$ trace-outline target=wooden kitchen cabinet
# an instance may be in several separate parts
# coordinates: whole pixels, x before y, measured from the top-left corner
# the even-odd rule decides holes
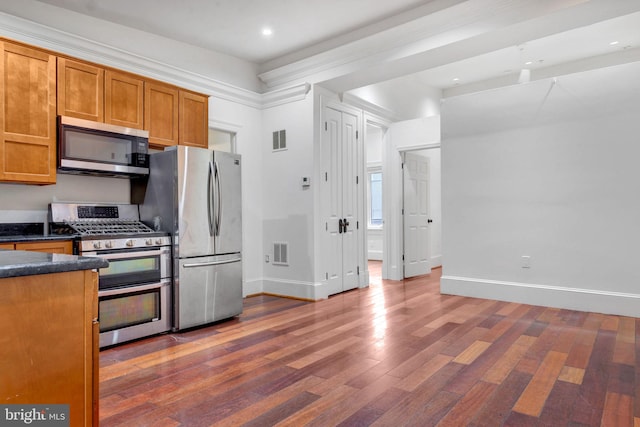
[[[59,115],[72,117],[100,122],[104,122],[104,69],[91,64],[67,58],[58,57],[58,89],[57,110]]]
[[[0,249],[19,250],[53,253],[66,254],[73,255],[73,244],[71,240],[56,240],[54,241],[41,241],[6,243],[0,244]]]
[[[130,128],[143,129],[144,125],[144,107],[143,103],[144,95],[144,81],[140,78],[136,76],[111,70],[105,70],[105,115],[104,122]]]
[[[70,404],[70,425],[82,427],[98,424],[97,361],[99,355],[97,347],[99,329],[94,326],[98,315],[97,303],[98,299],[98,272],[89,270],[15,277],[0,279],[0,366],[11,368],[0,370],[0,393],[4,404]]]
[[[208,148],[208,96],[182,90],[180,90],[179,122],[179,144],[204,148]]]
[[[72,241],[40,241],[38,242],[23,242],[15,244],[15,249],[20,250],[42,252],[52,253],[67,254],[73,254],[73,246]]]
[[[60,57],[58,61],[58,115],[61,115],[133,128],[142,129],[144,122],[143,104],[144,90],[144,80],[131,74],[103,68],[92,64],[72,59]]]
[[[56,180],[56,57],[44,51],[0,40],[0,76],[0,181],[39,184],[53,184]]]
[[[179,136],[179,89],[176,87],[154,82],[145,82],[144,110],[145,118],[145,124],[144,129],[149,131],[149,144],[151,148],[160,149],[178,144]]]

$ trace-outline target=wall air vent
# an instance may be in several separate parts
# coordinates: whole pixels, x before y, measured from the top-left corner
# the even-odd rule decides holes
[[[284,242],[274,242],[273,247],[273,265],[288,265],[288,243]]]
[[[273,134],[273,151],[279,151],[286,150],[287,147],[286,142],[286,132],[285,130],[282,130],[278,131],[274,131]]]

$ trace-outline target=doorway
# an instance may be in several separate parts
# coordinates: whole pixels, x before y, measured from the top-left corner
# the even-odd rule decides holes
[[[433,144],[424,148],[401,151],[400,155],[402,159],[402,243],[403,279],[431,273],[431,269],[442,265],[441,252],[441,217],[440,144]]]

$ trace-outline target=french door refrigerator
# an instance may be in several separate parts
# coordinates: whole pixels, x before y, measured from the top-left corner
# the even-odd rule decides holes
[[[140,204],[140,214],[143,221],[156,229],[171,232],[173,239],[174,314],[173,329],[178,330],[197,326],[232,317],[242,312],[242,281],[241,160],[240,155],[186,146],[175,146],[150,155],[150,172],[144,196],[144,202]]]

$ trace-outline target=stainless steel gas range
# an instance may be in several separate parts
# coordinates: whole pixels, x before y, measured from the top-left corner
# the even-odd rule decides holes
[[[100,348],[168,331],[172,328],[171,291],[172,280],[171,261],[171,239],[167,232],[155,231],[140,221],[138,205],[122,204],[91,204],[51,203],[50,208],[51,233],[72,233],[76,235],[75,250],[81,256],[100,257],[109,261],[109,268],[99,269],[99,302]]]

